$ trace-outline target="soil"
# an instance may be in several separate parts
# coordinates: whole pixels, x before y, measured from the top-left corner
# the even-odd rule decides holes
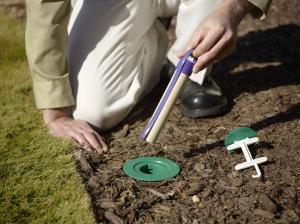
[[[159,85],[134,110],[122,124],[106,135],[110,145],[110,152],[102,157],[76,149],[75,158],[78,162],[78,169],[90,195],[97,222],[130,223],[300,223],[300,139],[300,17],[298,0],[278,0],[272,5],[267,19],[263,21],[255,20],[249,16],[241,23],[236,53],[215,65],[213,75],[230,101],[228,110],[221,116],[199,119],[187,119],[181,114],[179,101],[174,109],[156,144],[150,144],[140,141],[139,136],[153,112],[169,80],[164,77]],[[121,168],[127,160],[141,156],[160,156],[176,161],[182,168],[178,176],[170,180],[154,183],[136,181],[125,175]],[[263,174],[261,179],[254,179],[250,176],[255,173],[254,167],[239,172],[234,170],[235,165],[244,161],[243,153],[229,154],[224,146],[224,138],[229,131],[241,126],[249,127],[257,131],[260,142],[250,148],[255,157],[268,156],[268,162],[260,165]]]

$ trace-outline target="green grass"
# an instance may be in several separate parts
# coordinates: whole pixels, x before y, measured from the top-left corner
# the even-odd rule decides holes
[[[35,108],[32,91],[31,80],[27,65],[24,47],[24,24],[6,16],[0,11],[0,223],[94,223],[90,201],[79,176],[75,169],[71,146],[66,142],[50,137],[42,124],[40,112]]]

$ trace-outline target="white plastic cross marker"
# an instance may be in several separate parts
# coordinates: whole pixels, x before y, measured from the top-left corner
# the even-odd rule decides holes
[[[234,141],[234,143],[227,146],[227,150],[232,151],[230,150],[235,150],[241,148],[246,159],[246,162],[236,165],[234,169],[239,170],[251,167],[252,166],[254,166],[256,170],[257,174],[256,175],[252,175],[253,178],[257,178],[261,177],[261,172],[258,165],[259,164],[266,162],[268,160],[267,157],[262,157],[255,159],[253,159],[253,158],[250,151],[248,147],[248,145],[255,143],[256,143],[260,140],[256,137],[251,138],[245,137],[247,138],[238,141]]]
[[[247,168],[254,166],[256,170],[257,174],[256,175],[252,175],[253,178],[257,178],[261,177],[261,172],[258,165],[267,161],[267,157],[263,157],[255,159],[253,159],[253,158],[250,151],[248,147],[248,145],[255,143],[257,143],[259,140],[255,131],[250,128],[246,127],[238,127],[232,131],[226,136],[225,141],[225,146],[227,150],[232,152],[237,150],[237,149],[241,148],[246,159],[246,162],[236,165],[234,169],[239,170]]]

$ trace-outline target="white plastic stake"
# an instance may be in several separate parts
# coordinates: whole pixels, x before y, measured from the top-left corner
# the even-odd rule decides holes
[[[258,175],[252,175],[253,178],[259,178],[261,176],[261,172],[257,164],[257,162],[256,164],[254,160],[253,162],[253,158],[248,148],[248,145],[243,142],[243,144],[241,146],[243,152],[245,157],[248,162],[252,162],[252,163],[254,166],[256,170],[257,174]]]

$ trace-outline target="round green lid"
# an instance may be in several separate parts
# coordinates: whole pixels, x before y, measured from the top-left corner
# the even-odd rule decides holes
[[[140,158],[133,159],[126,162],[123,167],[124,172],[129,176],[133,178],[138,180],[149,181],[159,181],[171,178],[175,176],[179,173],[180,169],[179,165],[176,163],[168,159],[157,157],[138,157]]]
[[[239,127],[230,132],[229,133],[225,138],[225,147],[226,147],[232,144],[236,141],[239,141],[244,139],[248,137],[249,138],[257,137],[257,136],[256,132],[252,129],[247,127]]]

